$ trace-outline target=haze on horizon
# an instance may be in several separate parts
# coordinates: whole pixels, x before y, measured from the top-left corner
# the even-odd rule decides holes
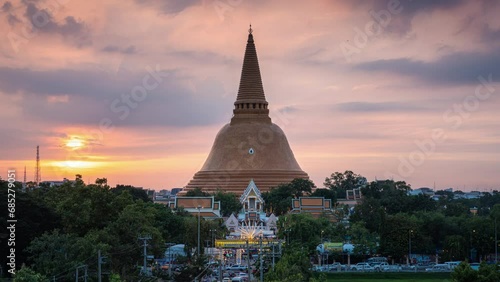
[[[423,186],[467,190],[500,189],[500,98],[500,1],[411,1],[407,0],[343,1],[245,1],[213,0],[171,1],[149,0],[104,1],[9,0],[0,2],[0,24],[3,38],[0,42],[0,171],[4,179],[8,168],[16,168],[19,181],[26,165],[28,181],[33,180],[36,146],[40,145],[43,180],[73,179],[75,174],[81,174],[86,182],[105,176],[112,186],[118,183],[161,189],[185,186],[203,164],[219,129],[230,120],[239,82],[248,26],[252,25],[265,92],[273,121],[284,130],[297,160],[319,188],[332,172],[351,170],[372,180],[389,178],[404,180],[415,188]]]

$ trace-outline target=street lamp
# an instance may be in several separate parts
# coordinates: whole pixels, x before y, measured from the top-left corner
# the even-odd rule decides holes
[[[198,230],[197,251],[198,256],[200,256],[200,211],[201,207],[199,204],[197,208],[198,212]]]
[[[475,234],[475,230],[473,229],[471,233],[470,242],[470,262],[473,262],[473,248],[472,243],[473,235]]]
[[[323,257],[323,252],[320,252],[320,266],[323,265],[323,261],[324,255]],[[323,244],[323,236],[324,230],[322,230],[321,233],[320,240],[320,244]]]
[[[498,264],[498,248],[497,231],[497,218],[495,215],[495,220],[494,224],[495,228],[495,264]]]
[[[288,246],[290,243],[290,233],[292,229],[290,228],[288,229],[286,229],[286,234],[287,232],[286,240]]]
[[[413,233],[413,230],[410,229],[409,232],[409,250],[408,261],[408,265],[412,264],[411,263],[411,237]]]

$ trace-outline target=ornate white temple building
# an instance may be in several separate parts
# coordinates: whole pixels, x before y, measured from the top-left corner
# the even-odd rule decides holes
[[[265,238],[275,238],[277,227],[277,222],[278,218],[273,214],[268,217],[264,211],[264,201],[258,188],[252,178],[240,198],[240,202],[244,208],[236,216],[232,215],[226,220],[225,224],[231,233],[227,238],[242,239],[250,239],[262,237]]]

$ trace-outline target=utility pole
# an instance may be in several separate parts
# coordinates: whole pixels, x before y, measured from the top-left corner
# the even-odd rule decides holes
[[[143,257],[144,255],[143,267],[142,271],[146,277],[147,275],[148,277],[147,266],[147,240],[151,240],[151,235],[147,235],[144,237],[140,237],[137,239],[142,240],[143,240]]]
[[[170,280],[172,276],[172,272],[171,270],[172,266],[171,261],[172,260],[171,257],[171,247],[173,246],[168,246],[167,250],[169,263],[168,271],[169,269],[168,276],[169,274],[169,278]]]
[[[198,212],[198,231],[197,250],[197,254],[199,258],[200,255],[200,211],[201,207],[199,204],[197,208]]]
[[[263,282],[263,262],[262,245],[262,235],[260,238],[260,282]]]
[[[495,214],[495,264],[498,264],[498,248],[497,231],[497,218]]]
[[[249,275],[251,275],[250,266],[250,259],[249,242],[247,238],[246,242],[247,256],[247,268],[248,276],[249,280],[251,280],[251,276]]]
[[[80,268],[84,268],[84,281],[87,282],[87,270],[88,266],[86,265],[80,265],[82,266],[77,266],[76,269],[75,281],[78,282],[79,280],[79,270]]]
[[[219,281],[222,281],[223,279],[222,268],[222,264],[223,260],[221,259],[220,258],[219,265]]]
[[[101,282],[102,280],[102,270],[101,265],[106,262],[104,262],[104,259],[106,259],[106,257],[101,256],[101,250],[98,250],[98,282]]]
[[[101,282],[102,281],[101,276],[101,250],[98,250],[98,282]]]
[[[411,230],[408,230],[409,238],[409,242],[408,257],[408,265],[411,265],[411,237],[412,237],[411,235],[413,234],[413,230],[409,229]]]
[[[272,268],[274,271],[275,261],[275,243],[273,240],[272,247]]]

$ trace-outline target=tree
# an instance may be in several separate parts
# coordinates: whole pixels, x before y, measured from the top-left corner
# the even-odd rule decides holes
[[[497,265],[488,265],[484,260],[480,265],[478,272],[478,280],[476,281],[483,282],[495,282],[500,281],[500,267]]]
[[[334,205],[337,199],[336,197],[336,193],[332,190],[331,189],[317,188],[319,189],[315,189],[313,193],[309,196],[314,197],[324,197],[325,199],[329,199],[332,201],[332,205]]]
[[[147,192],[141,188],[137,188],[133,186],[129,185],[118,185],[113,189],[110,190],[115,194],[119,194],[125,191],[129,192],[132,196],[134,200],[139,200],[139,199],[145,202],[152,202],[152,201],[148,196]]]
[[[175,280],[173,281],[195,281],[195,278],[205,269],[206,265],[206,261],[207,261],[205,256],[196,256],[191,264],[189,264],[184,268],[177,274],[175,276]]]
[[[264,201],[264,208],[267,212],[271,212],[278,216],[286,213],[290,210],[292,202],[293,196],[290,187],[286,185],[281,185],[277,187],[271,188],[271,190],[262,194]]]
[[[202,189],[197,187],[195,188],[190,190],[186,192],[186,196],[189,197],[206,197],[210,196],[210,194],[206,192],[202,191]]]
[[[222,216],[227,217],[231,215],[233,213],[237,213],[242,209],[242,205],[237,197],[234,193],[227,193],[221,190],[218,190],[214,195],[214,199],[221,202],[221,212]]]
[[[116,219],[105,228],[103,233],[99,233],[100,241],[112,246],[110,252],[115,253],[120,253],[121,255],[111,257],[110,263],[113,267],[114,272],[119,273],[122,278],[128,279],[135,269],[136,262],[142,260],[142,241],[137,240],[141,236],[150,235],[152,239],[148,241],[149,249],[148,253],[157,256],[163,255],[164,251],[164,241],[160,231],[157,226],[156,215],[157,211],[152,203],[146,203],[138,201],[133,204],[126,206]]]
[[[380,231],[387,215],[384,207],[383,207],[378,199],[368,197],[363,199],[361,203],[355,206],[354,213],[349,219],[353,222],[359,222],[357,221],[365,222],[365,226],[369,231],[374,232],[380,233]]]
[[[16,273],[13,281],[16,282],[49,282],[49,280],[44,276],[39,273],[37,273],[28,267],[24,266],[22,266]]]
[[[315,188],[315,184],[310,180],[309,179],[295,178],[288,184],[286,185],[291,188],[290,189],[292,194],[295,198],[298,198],[306,195],[311,193],[313,188]]]
[[[107,184],[107,178],[98,178],[95,180],[95,184],[100,187],[105,187],[109,188],[109,186]]]
[[[293,198],[301,197],[312,192],[312,190],[315,186],[312,181],[303,179],[297,178],[286,184],[282,184],[276,187],[271,188],[271,190],[262,194],[265,203],[263,208],[268,212],[272,212],[278,216],[287,212],[290,210]]]
[[[347,170],[343,173],[339,172],[332,173],[330,177],[325,178],[324,186],[335,191],[337,198],[346,198],[346,191],[354,189],[363,187],[367,182],[366,178],[351,171]]]
[[[400,213],[395,215],[389,215],[386,219],[381,229],[380,236],[381,240],[380,245],[380,250],[383,255],[392,256],[397,260],[402,261],[406,256],[407,258],[409,243],[409,236],[413,236],[418,230],[416,219],[406,214]]]
[[[455,268],[451,274],[452,281],[457,282],[478,282],[478,275],[477,271],[473,270],[467,262],[463,261],[456,267]]]
[[[74,187],[69,187],[70,183],[59,188],[64,191],[55,207],[58,214],[61,217],[65,232],[74,233],[84,236],[86,232],[94,228],[101,229],[106,226],[117,216],[118,212],[115,207],[111,206],[114,196],[109,190],[109,186],[89,185],[78,185]]]
[[[500,269],[498,265],[489,265],[483,261],[480,266],[478,271],[472,269],[470,265],[465,261],[463,261],[455,268],[451,274],[452,282],[495,282],[500,281],[500,272],[499,274]]]
[[[457,216],[466,215],[469,211],[469,210],[468,206],[463,203],[459,202],[451,202],[445,205],[443,213],[447,216]]]
[[[459,260],[464,260],[467,256],[466,246],[465,239],[463,236],[459,235],[450,235],[445,237],[444,242],[444,250],[443,259],[448,260],[456,261]]]
[[[15,196],[16,204],[15,216],[19,219],[16,224],[16,236],[15,240],[16,254],[16,265],[22,265],[27,262],[27,255],[24,251],[33,239],[47,232],[56,228],[61,228],[61,219],[56,213],[51,206],[46,205],[34,192],[25,193],[21,192],[21,183],[15,183]],[[6,207],[4,211],[0,212],[0,226],[3,234],[0,234],[0,254],[9,254],[10,247],[7,242],[8,237],[7,228],[7,220],[8,182],[0,179],[0,203],[2,207]],[[2,255],[0,258],[1,265],[5,266],[8,262],[7,255]]]
[[[292,282],[309,281],[312,275],[311,269],[311,264],[309,258],[306,253],[299,248],[297,248],[288,250],[278,262],[275,266],[274,270],[270,270],[265,277],[265,281],[271,281],[275,282],[281,281]]]
[[[378,237],[376,233],[371,233],[368,229],[364,227],[362,222],[358,222],[351,225],[348,231],[352,241],[355,245],[354,253],[358,255],[371,255],[377,253],[377,237]]]
[[[290,245],[296,245],[304,248],[307,253],[313,253],[317,246],[320,242],[321,232],[324,225],[322,224],[324,219],[315,219],[312,215],[305,213],[300,214],[293,214],[280,217],[277,224],[279,227],[279,231],[278,235],[281,239],[286,237]]]
[[[84,264],[89,257],[94,257],[94,250],[95,244],[85,238],[79,237],[73,234],[65,234],[56,229],[51,232],[45,233],[41,236],[34,239],[30,244],[26,250],[30,254],[29,258],[33,266],[33,269],[37,272],[50,277],[57,274],[67,275],[66,280],[71,279],[72,271],[78,265]]]

